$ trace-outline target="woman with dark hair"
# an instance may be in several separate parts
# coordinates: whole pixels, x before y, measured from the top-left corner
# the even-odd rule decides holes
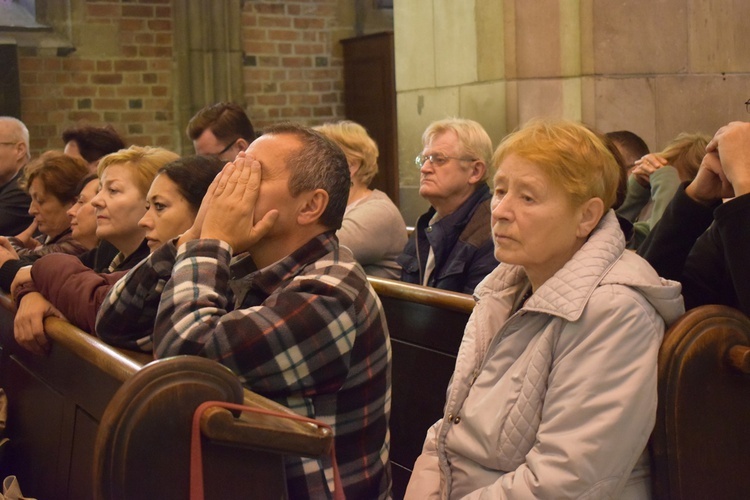
[[[93,333],[97,314],[102,302],[114,283],[127,274],[127,270],[104,273],[97,273],[86,267],[76,259],[67,259],[61,254],[40,259],[32,269],[32,276],[37,293],[18,294],[19,310],[16,316],[15,331],[17,342],[35,352],[43,352],[47,344],[42,325],[43,317],[51,315],[63,317],[83,330]],[[179,235],[191,226],[197,214],[203,195],[224,164],[216,158],[192,156],[178,159],[162,167],[158,170],[145,199],[146,210],[137,223],[142,232],[144,240],[152,251],[166,241]],[[161,287],[151,287],[136,276],[134,286],[146,286],[148,294],[155,293],[155,302],[158,306]],[[125,323],[137,321],[140,313],[124,318]]]

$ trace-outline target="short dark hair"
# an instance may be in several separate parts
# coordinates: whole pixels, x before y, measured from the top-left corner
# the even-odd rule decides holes
[[[617,145],[621,146],[625,151],[627,155],[624,155],[636,160],[650,153],[648,146],[642,138],[633,132],[625,130],[618,130],[620,131],[609,132],[604,134]],[[623,158],[626,162],[630,163],[629,158]]]
[[[110,125],[100,126],[82,125],[68,128],[62,134],[62,138],[65,144],[75,140],[81,155],[87,162],[92,163],[106,155],[120,150],[126,147],[125,142],[115,129]]]
[[[346,157],[340,147],[322,134],[308,127],[296,123],[286,122],[267,127],[263,132],[264,135],[291,135],[299,139],[302,144],[300,150],[286,159],[287,165],[290,170],[289,189],[291,195],[296,196],[304,192],[322,188],[328,193],[329,199],[328,204],[320,219],[320,223],[331,229],[340,229],[348,199],[351,182],[350,173]]]
[[[157,175],[164,174],[176,185],[179,192],[196,212],[200,206],[204,196],[209,186],[224,165],[223,161],[214,156],[190,155],[178,159],[167,164],[158,170]]]
[[[197,140],[206,129],[210,129],[218,140],[226,142],[243,138],[249,143],[257,137],[250,120],[242,107],[232,102],[220,102],[205,107],[198,111],[190,120],[187,126],[186,133],[190,140]]]

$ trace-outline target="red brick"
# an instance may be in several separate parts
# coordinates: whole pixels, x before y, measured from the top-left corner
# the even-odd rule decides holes
[[[116,91],[114,87],[106,86],[99,86],[97,89],[97,93],[99,97],[115,97],[116,93]]]
[[[138,49],[137,46],[132,45],[128,45],[126,46],[121,46],[120,53],[121,51],[122,56],[127,57],[137,57],[138,53]]]
[[[280,55],[288,55],[292,53],[293,49],[293,44],[291,43],[278,43],[277,46],[277,50]]]
[[[45,58],[44,61],[44,71],[60,71],[62,67],[61,59],[57,58]]]
[[[299,81],[289,81],[280,83],[280,88],[282,92],[310,92],[310,86],[309,82]]]
[[[320,97],[322,103],[329,104],[335,104],[339,102],[339,95],[336,93],[330,93],[326,94],[322,94]]]
[[[88,3],[86,6],[86,10],[87,16],[91,17],[114,18],[120,18],[120,6],[116,4],[96,4]]]
[[[142,83],[141,73],[128,72],[123,74],[123,80],[122,85],[137,85]]]
[[[113,65],[112,66],[112,61],[106,60],[108,61],[101,61],[101,60],[96,62],[96,70],[100,72],[108,72],[112,71]]]
[[[170,33],[156,33],[154,43],[158,45],[167,45],[172,46],[173,42],[173,35]]]
[[[293,47],[294,47],[294,53],[300,55],[309,55],[314,54],[318,55],[321,54],[325,54],[325,47],[323,44],[315,43],[295,43]]]
[[[157,31],[171,31],[172,27],[172,23],[171,20],[157,19],[149,20],[147,24],[150,30]]]
[[[154,43],[154,35],[150,33],[134,33],[133,42],[140,44],[149,44],[149,45]]]
[[[285,95],[262,95],[257,97],[257,102],[261,105],[267,105],[278,106],[286,104],[287,99]]]
[[[153,7],[144,5],[122,5],[122,17],[147,18],[152,18],[154,15],[154,11]]]
[[[328,81],[315,81],[317,82],[312,82],[312,91],[319,92],[323,92],[330,91],[332,87],[332,83]]]
[[[164,18],[171,18],[172,14],[172,10],[170,6],[163,7],[165,6],[160,6],[155,8],[155,17]],[[170,1],[172,0],[168,0],[166,1]]]
[[[69,114],[69,119],[72,121],[78,121],[101,122],[101,115],[99,112],[91,111],[71,111]]]
[[[291,41],[300,40],[300,33],[296,31],[292,30],[279,30],[273,29],[268,31],[268,40]]]
[[[143,97],[149,95],[149,90],[148,86],[138,85],[124,85],[117,87],[116,92],[118,97]]]
[[[324,29],[326,26],[326,20],[322,18],[294,18],[294,28],[297,29],[303,30],[307,29],[320,30]]]
[[[20,57],[18,59],[19,67],[20,72],[30,71],[38,71],[42,70],[43,66],[43,62],[40,58],[32,57],[34,58]]]
[[[120,26],[121,30],[126,31],[131,31],[135,32],[144,30],[146,25],[144,19],[129,18],[127,19],[120,19]]]
[[[151,46],[145,45],[139,47],[139,57],[172,57],[172,47],[166,46]]]
[[[304,104],[307,105],[315,105],[320,104],[320,96],[316,94],[290,94],[289,97],[289,104],[296,105]]]
[[[321,117],[322,116],[333,116],[333,110],[334,109],[329,106],[322,106],[324,107],[313,108],[313,116]]]
[[[246,41],[243,43],[244,51],[247,54],[259,55],[264,54],[276,54],[276,44],[271,42],[250,42]]]
[[[265,28],[292,28],[292,18],[285,16],[281,17],[263,16],[258,16],[258,26]]]
[[[162,70],[167,71],[173,71],[173,64],[171,59],[158,59],[156,60],[152,60],[148,61],[148,67],[149,71],[158,71]]]
[[[91,79],[92,83],[99,84],[118,84],[122,83],[122,75],[118,74],[95,74],[91,75]]]
[[[308,57],[283,57],[281,60],[283,66],[288,67],[312,67],[312,59]]]
[[[116,72],[131,71],[147,71],[147,62],[143,60],[133,59],[127,59],[125,60],[118,60],[114,61],[114,68]]]
[[[261,14],[272,14],[281,15],[285,14],[284,5],[280,4],[259,3],[255,2],[250,4],[254,12]]]
[[[106,109],[111,110],[123,110],[127,108],[125,99],[113,99],[97,98],[92,101],[94,109],[98,110],[102,110]]]
[[[91,97],[96,95],[96,88],[89,86],[70,86],[63,88],[63,96],[68,97]]]

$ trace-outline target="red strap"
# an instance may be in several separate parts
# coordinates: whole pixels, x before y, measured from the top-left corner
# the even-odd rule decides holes
[[[322,422],[298,415],[292,415],[220,401],[207,401],[198,406],[194,413],[192,424],[191,438],[190,477],[190,500],[204,500],[204,489],[202,459],[201,443],[200,420],[205,410],[211,407],[219,407],[233,410],[244,411],[304,422],[311,423],[320,427],[329,429],[333,435],[332,427]],[[335,454],[335,444],[331,448],[331,457],[334,479],[334,489],[333,494],[335,500],[341,500],[345,499]]]

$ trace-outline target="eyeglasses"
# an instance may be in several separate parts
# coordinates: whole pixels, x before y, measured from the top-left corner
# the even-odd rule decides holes
[[[437,153],[435,154],[426,155],[420,154],[418,155],[415,160],[416,165],[421,169],[428,160],[432,163],[437,167],[441,167],[449,161],[447,160],[454,159],[460,161],[471,161],[469,162],[477,161],[477,159],[471,158],[450,157],[442,154]]]
[[[12,142],[2,141],[4,142],[0,142],[0,145],[15,145],[19,143],[21,141],[16,141]]]
[[[215,154],[216,156],[220,156],[229,150],[231,147],[235,145],[235,143],[240,139],[238,138],[236,139],[235,139],[231,142],[223,149],[219,152]]]
[[[745,102],[746,108],[746,110],[749,114],[750,112],[750,99],[749,99]]]

